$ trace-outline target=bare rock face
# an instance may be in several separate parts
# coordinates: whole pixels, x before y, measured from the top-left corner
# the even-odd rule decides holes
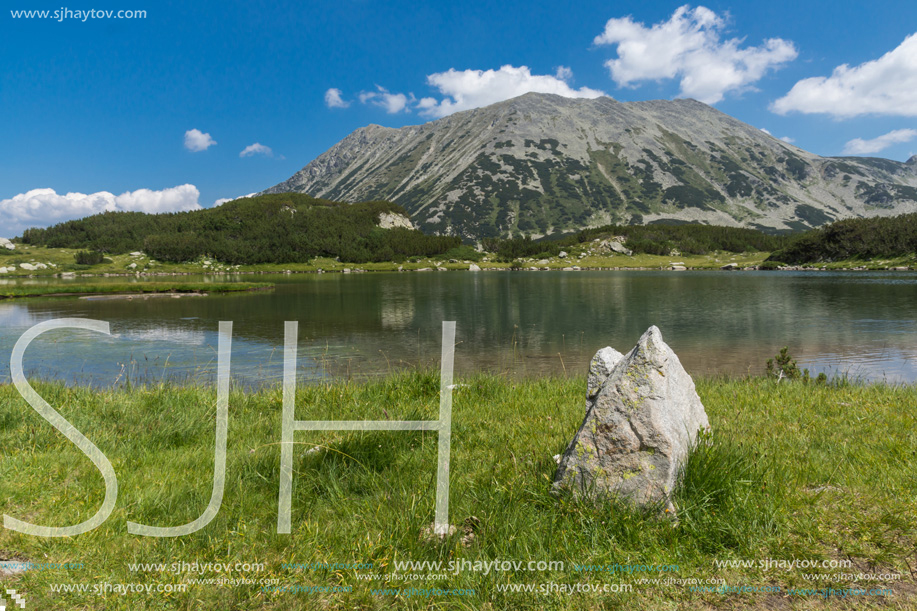
[[[415,229],[410,219],[402,215],[394,213],[384,212],[379,215],[378,223],[380,227],[384,229],[397,228]]]
[[[626,255],[627,256],[632,256],[633,252],[625,247],[622,242],[615,240],[606,240],[599,244],[610,252],[613,252]]]
[[[555,491],[566,487],[579,495],[625,498],[640,507],[671,507],[671,495],[679,473],[697,439],[698,432],[710,429],[708,419],[693,382],[670,347],[665,344],[659,329],[652,325],[643,335],[634,349],[617,361],[608,347],[598,352],[591,365],[587,393],[587,412],[583,423],[561,458],[554,482]],[[614,363],[604,380],[599,382],[603,369]]]
[[[5,238],[0,238],[0,247],[5,248],[11,250],[15,250],[15,244],[14,244],[9,240]]]

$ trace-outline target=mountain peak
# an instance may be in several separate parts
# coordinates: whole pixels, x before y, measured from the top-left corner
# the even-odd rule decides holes
[[[458,113],[422,125],[392,129],[373,125],[354,132],[285,181],[264,192],[294,191],[349,202],[385,199],[404,206],[420,228],[433,233],[459,235],[469,240],[523,234],[536,237],[612,223],[698,223],[752,227],[772,230],[805,229],[841,218],[917,210],[917,155],[907,162],[821,157],[788,145],[700,101],[689,99],[619,102],[609,97],[570,98],[544,93],[529,93],[488,106]]]
[[[482,111],[496,110],[500,108],[527,108],[545,110],[554,107],[566,107],[575,106],[581,104],[587,104],[598,98],[571,98],[552,93],[530,92],[475,110],[484,110]]]

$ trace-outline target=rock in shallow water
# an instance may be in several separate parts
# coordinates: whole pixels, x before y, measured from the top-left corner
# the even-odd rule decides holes
[[[641,337],[636,347],[625,356],[616,359],[614,349],[607,348],[599,351],[591,363],[587,394],[587,412],[584,421],[562,456],[554,481],[555,490],[567,488],[577,495],[620,498],[641,507],[671,508],[671,495],[680,471],[683,467],[700,431],[710,430],[708,419],[693,382],[670,347],[665,344],[659,329],[652,325]],[[605,380],[599,381],[604,370],[608,370]]]

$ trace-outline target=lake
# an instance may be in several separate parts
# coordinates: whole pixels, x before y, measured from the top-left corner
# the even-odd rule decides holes
[[[84,331],[52,331],[35,340],[26,354],[26,372],[32,376],[100,386],[141,382],[209,381],[215,376],[218,321],[234,321],[232,375],[235,382],[251,388],[278,383],[282,376],[283,322],[300,321],[300,377],[312,381],[375,376],[408,366],[437,366],[442,320],[457,322],[456,375],[485,371],[517,376],[583,374],[594,351],[608,344],[626,353],[650,324],[657,326],[691,375],[762,373],[765,361],[787,345],[802,368],[860,379],[910,383],[917,380],[917,274],[902,272],[760,272],[558,271],[554,272],[489,272],[324,274],[244,276],[240,279],[276,282],[275,291],[174,299],[92,300],[65,298],[0,301],[0,381],[10,381],[9,358],[15,341],[31,325],[54,318],[81,317],[110,322],[111,337]],[[38,279],[17,282],[49,282]]]

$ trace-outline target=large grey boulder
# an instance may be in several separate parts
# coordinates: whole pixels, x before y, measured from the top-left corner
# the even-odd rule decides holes
[[[609,251],[614,252],[628,256],[632,256],[632,250],[626,248],[623,243],[617,240],[604,240],[600,245]]]
[[[15,250],[15,244],[13,243],[9,240],[5,238],[0,238],[0,247],[5,248],[11,250]]]
[[[708,419],[693,382],[670,347],[664,343],[659,329],[652,325],[643,335],[634,349],[618,360],[601,383],[597,381],[603,367],[615,358],[600,357],[600,350],[591,364],[587,395],[587,411],[584,421],[561,458],[554,482],[554,490],[568,488],[576,495],[614,497],[634,503],[638,507],[665,507],[672,510],[671,497],[677,478],[700,431],[710,430]]]

